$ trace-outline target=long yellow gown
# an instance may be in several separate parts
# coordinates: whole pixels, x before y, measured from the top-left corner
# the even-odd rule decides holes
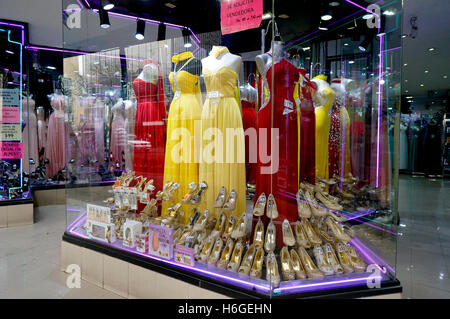
[[[335,101],[336,95],[335,91],[327,85],[321,90],[319,90],[315,93],[321,96],[322,105],[316,106],[315,110],[316,124],[316,178],[318,177],[327,179],[329,178],[328,159],[328,142],[330,126],[330,114],[329,114],[331,107]],[[322,79],[324,78],[319,76],[314,78]]]
[[[170,181],[176,182],[180,184],[178,196],[178,202],[189,192],[189,184],[192,182],[199,183],[198,172],[199,168],[198,161],[200,148],[201,118],[201,97],[199,83],[199,76],[190,73],[181,69],[179,71],[170,73],[169,77],[175,96],[170,106],[167,123],[167,137],[164,172],[164,184]],[[187,224],[190,213],[190,206],[183,204],[182,209],[184,213],[182,221]],[[173,62],[181,62],[183,58],[187,57],[182,54],[173,57]],[[168,203],[163,203],[162,215],[165,216],[167,212]],[[186,61],[186,66],[192,58]]]
[[[234,189],[237,194],[236,208],[233,212],[233,216],[240,216],[246,211],[246,186],[245,163],[245,140],[241,112],[235,96],[235,89],[238,77],[234,70],[226,66],[213,73],[204,67],[203,74],[208,94],[202,110],[202,156],[199,169],[199,180],[206,182],[208,186],[205,196],[205,201],[201,208],[208,209],[212,214],[217,216],[219,211],[213,208],[213,204],[222,186],[226,187],[228,193]],[[224,47],[219,50],[229,52]]]

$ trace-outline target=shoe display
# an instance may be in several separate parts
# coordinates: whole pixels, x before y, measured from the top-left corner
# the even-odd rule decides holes
[[[305,279],[306,277],[306,273],[302,263],[299,256],[295,249],[291,249],[290,252],[290,256],[292,268],[294,270],[296,279]]]
[[[337,242],[335,246],[335,250],[337,254],[340,263],[343,268],[344,273],[352,273],[354,270],[352,265],[350,261],[350,257],[347,251],[346,245],[345,244],[341,242]]]
[[[224,229],[226,224],[227,218],[226,214],[223,212],[222,212],[219,217],[218,217],[214,228],[211,234],[213,237],[217,237],[221,235]]]
[[[336,222],[331,217],[327,217],[326,221],[325,221],[330,230],[336,238],[344,242],[349,242],[351,239],[351,237],[342,230]]]
[[[328,215],[328,211],[319,205],[317,201],[309,191],[307,191],[304,193],[304,197],[306,201],[307,201],[309,205],[313,216],[318,217],[324,216]]]
[[[204,229],[205,229],[207,221],[209,217],[209,211],[207,210],[205,210],[202,215],[198,218],[193,227],[193,230],[196,231],[200,231]]]
[[[327,208],[331,210],[338,211],[342,210],[343,208],[342,206],[337,203],[333,201],[328,199],[326,195],[323,191],[316,191],[315,195],[318,200]]]
[[[256,225],[254,230],[253,243],[256,247],[263,247],[264,243],[264,224],[263,224],[261,219],[259,219]]]
[[[295,272],[292,265],[291,261],[291,257],[289,253],[288,249],[285,245],[281,250],[280,255],[281,267],[281,271],[283,280],[287,281],[290,280],[295,280]]]
[[[321,245],[322,243],[322,241],[320,237],[316,233],[308,219],[303,219],[299,222],[301,223],[304,230],[308,239],[309,243],[314,246],[317,245]]]
[[[250,245],[250,246],[246,252],[242,260],[242,262],[240,266],[238,271],[240,274],[249,275],[251,268],[253,264],[254,256],[255,258],[256,249],[254,245]]]
[[[234,239],[237,239],[245,237],[247,233],[248,225],[248,221],[247,214],[245,213],[243,213],[235,225],[231,233],[231,237]]]
[[[223,209],[229,211],[231,211],[235,210],[236,206],[236,200],[237,194],[235,190],[231,190],[231,191],[227,200],[223,206]]]
[[[265,252],[264,254],[264,249],[261,247],[257,247],[254,259],[252,267],[250,272],[250,276],[256,278],[261,278],[262,276],[262,271],[264,260]]]
[[[298,245],[302,247],[307,249],[311,247],[311,245],[309,241],[305,231],[300,221],[297,221],[294,228],[295,230],[296,241]]]
[[[206,263],[214,246],[214,238],[211,236],[209,236],[206,241],[206,242],[203,246],[199,256],[199,260]]]
[[[207,187],[207,186],[206,182],[202,181],[198,186],[196,191],[192,196],[190,200],[190,204],[197,205],[199,205],[201,202],[201,198],[202,194],[206,191]]]
[[[286,246],[294,246],[296,242],[291,226],[288,220],[286,219],[285,219],[282,224],[283,242]]]
[[[299,218],[310,218],[312,213],[311,214],[311,209],[308,203],[306,202],[303,190],[300,188],[297,193],[296,196],[297,202],[298,214]]]
[[[279,273],[277,260],[274,253],[272,251],[270,252],[269,252],[266,258],[266,280],[270,282],[273,288],[274,287],[278,287],[280,283],[280,277]]]
[[[264,248],[266,251],[267,252],[271,252],[275,249],[276,245],[276,231],[275,226],[271,220],[267,226],[265,238]]]
[[[189,186],[189,191],[183,198],[182,202],[186,204],[190,204],[193,196],[197,191],[198,193],[199,185],[200,184],[195,183],[191,183]]]
[[[267,201],[265,193],[261,193],[257,200],[253,209],[253,216],[259,216],[257,217],[263,216],[265,212],[266,202]]]
[[[347,245],[347,252],[350,257],[350,262],[355,272],[364,272],[366,269],[366,265],[362,259],[360,258],[355,249],[352,245],[348,244]]]
[[[234,247],[234,249],[229,262],[227,266],[227,270],[235,272],[237,272],[240,265],[243,252],[244,248],[242,241],[237,241]]]
[[[333,268],[328,261],[325,255],[325,253],[323,249],[320,245],[318,245],[313,248],[313,252],[317,265],[317,266],[321,272],[325,275],[332,275],[334,274],[334,270]]]
[[[227,266],[231,257],[234,247],[235,244],[233,239],[229,238],[228,239],[225,246],[225,247],[222,252],[221,256],[218,262],[217,263],[217,267],[220,268],[224,269],[228,267]]]
[[[224,187],[223,186],[220,190],[218,195],[215,201],[214,202],[213,207],[216,208],[221,208],[224,206],[226,197],[226,188]]]
[[[231,235],[233,228],[234,230],[234,225],[236,221],[234,216],[230,214],[230,216],[227,221],[224,232],[222,233],[222,237],[225,239],[229,238]]]
[[[326,259],[333,269],[335,274],[340,274],[344,273],[344,271],[343,267],[338,260],[338,259],[332,246],[330,243],[326,243],[323,247],[324,252],[325,250],[325,255]]]
[[[303,265],[307,276],[309,278],[322,278],[324,275],[316,266],[307,252],[303,247],[299,247],[297,250],[298,254]]]
[[[209,265],[210,264],[216,264],[218,261],[220,257],[222,249],[223,243],[222,239],[221,238],[217,238],[214,244],[214,246],[211,253],[210,254],[207,261]]]
[[[278,211],[274,196],[271,194],[269,194],[267,201],[267,205],[266,214],[268,218],[272,219],[276,219],[278,216]]]

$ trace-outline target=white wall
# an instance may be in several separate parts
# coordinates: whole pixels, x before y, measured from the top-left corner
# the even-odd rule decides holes
[[[17,20],[15,21],[26,22],[29,24],[29,42],[33,44],[58,47],[62,47],[63,38],[62,33],[62,0],[0,0],[0,19]]]

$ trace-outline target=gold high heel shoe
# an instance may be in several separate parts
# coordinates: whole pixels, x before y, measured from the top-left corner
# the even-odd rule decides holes
[[[224,249],[221,255],[220,259],[217,264],[217,267],[220,268],[225,269],[227,266],[230,258],[233,251],[234,245],[234,240],[230,238],[228,238]]]
[[[281,268],[282,276],[284,281],[295,280],[295,273],[292,266],[291,261],[290,255],[286,246],[284,246],[281,250],[280,254]]]
[[[248,227],[248,221],[247,214],[245,213],[243,214],[242,214],[238,221],[234,226],[231,236],[234,239],[238,239],[244,237],[246,235]]]
[[[298,214],[299,218],[310,218],[312,213],[311,212],[310,206],[306,203],[303,190],[301,189],[299,189],[296,195],[298,211]]]
[[[259,219],[256,225],[254,230],[253,243],[256,247],[263,247],[264,243],[264,224],[263,224],[261,219]]]
[[[199,260],[203,262],[207,262],[207,260],[211,252],[214,245],[214,238],[211,236],[209,236],[206,242],[201,251]]]
[[[258,247],[256,250],[256,254],[255,255],[253,264],[250,272],[250,276],[256,278],[261,278],[262,274],[262,268],[264,260],[264,250],[262,247]]]
[[[310,207],[313,216],[314,215],[316,217],[326,216],[328,213],[328,211],[326,210],[318,204],[316,200],[313,196],[309,191],[306,191],[304,194],[305,199],[308,203]]]
[[[240,266],[238,271],[240,274],[249,275],[253,262],[253,258],[254,260],[256,250],[254,245],[250,245],[249,249],[248,249],[243,258]]]
[[[163,186],[163,190],[157,192],[157,193],[155,197],[159,200],[166,200],[163,198],[166,198],[167,191],[174,183],[173,181],[169,181]]]
[[[306,219],[302,219],[301,222],[303,228],[305,232],[309,242],[313,245],[318,245],[322,244],[322,241],[318,235],[317,235],[309,221]]]
[[[327,198],[326,194],[322,191],[318,192],[318,190],[315,194],[316,198],[327,208],[331,210],[338,211],[342,210],[343,208],[342,206],[337,203],[332,201]]]
[[[290,252],[290,256],[293,272],[294,270],[296,279],[305,279],[306,277],[306,273],[299,256],[295,249],[291,249]]]
[[[336,238],[344,242],[349,242],[351,239],[351,237],[342,230],[338,225],[331,217],[327,217],[326,221],[325,221],[327,225]]]
[[[325,255],[328,262],[331,266],[336,274],[340,274],[344,273],[344,269],[343,268],[339,262],[337,258],[334,250],[330,243],[326,243],[323,247],[324,251],[325,251]]]
[[[295,228],[295,230],[296,240],[298,245],[307,249],[311,247],[311,245],[309,241],[305,231],[303,228],[302,224],[298,221],[297,221],[294,228]]]
[[[190,203],[194,205],[199,205],[201,202],[201,198],[202,194],[206,191],[207,187],[207,183],[203,181],[199,184],[198,189],[196,193],[192,195],[192,198],[190,199]]]
[[[275,226],[272,221],[270,221],[267,227],[265,238],[264,249],[267,251],[265,252],[270,252],[274,250],[276,245],[276,230]]]
[[[261,193],[257,200],[253,210],[253,216],[257,216],[259,217],[264,215],[265,208],[266,204],[266,197],[264,192],[262,193]]]
[[[280,277],[278,268],[278,264],[274,253],[272,251],[267,255],[266,260],[266,280],[269,281],[274,288],[278,287],[280,283]]]
[[[191,202],[192,196],[197,192],[199,188],[199,184],[195,183],[191,183],[189,186],[189,191],[183,198],[182,202],[186,204],[190,204]]]
[[[235,272],[238,270],[241,260],[244,247],[242,241],[237,241],[234,248],[230,261],[227,266],[227,270]]]
[[[329,264],[325,256],[323,249],[320,245],[318,245],[313,248],[313,253],[318,267],[320,271],[324,273],[324,275],[333,275],[334,273],[333,267]]]
[[[354,270],[352,265],[350,261],[350,257],[347,252],[346,245],[338,241],[335,245],[335,250],[337,253],[338,258],[340,263],[343,268],[344,273],[352,273]]]
[[[196,231],[200,231],[206,228],[207,221],[209,217],[209,211],[207,210],[206,209],[203,213],[197,220],[193,227],[193,230]]]
[[[313,193],[314,191],[314,187],[315,189],[314,185],[311,184],[306,182],[302,182],[301,184],[300,182],[299,188],[303,190],[305,192]]]
[[[233,211],[236,207],[236,199],[237,195],[235,190],[231,190],[231,191],[227,200],[223,206],[223,209],[229,211]]]
[[[360,258],[355,249],[352,245],[348,244],[347,245],[347,252],[350,257],[350,262],[352,266],[356,272],[363,272],[366,270],[366,266],[364,261]]]
[[[288,220],[286,219],[285,219],[282,224],[283,242],[286,246],[294,246],[296,242],[291,226]]]
[[[226,188],[224,187],[223,186],[220,190],[218,195],[213,205],[214,208],[221,208],[223,207],[225,203],[226,193]]]
[[[230,214],[230,216],[228,219],[227,223],[225,227],[225,229],[222,235],[223,238],[226,239],[230,237],[236,221],[234,216]]]
[[[320,221],[313,225],[313,227],[316,233],[326,242],[333,243],[335,242],[335,238],[329,233],[326,225],[324,225],[322,220],[320,220]]]
[[[215,242],[214,247],[208,259],[208,264],[216,264],[220,257],[221,249],[222,251],[223,242],[221,238],[217,238]]]
[[[266,214],[268,218],[275,219],[277,218],[279,214],[278,213],[277,206],[273,195],[271,194],[269,194],[267,201],[267,207]]]
[[[317,267],[314,263],[309,255],[303,247],[298,247],[297,251],[301,261],[305,269],[306,274],[308,278],[321,278],[324,276],[323,274]]]
[[[224,229],[226,223],[227,217],[225,213],[223,212],[222,212],[216,222],[214,229],[211,234],[214,237],[219,237],[222,233]]]
[[[139,182],[136,187],[138,192],[141,192],[142,191],[142,187],[147,180],[147,177],[141,177]]]

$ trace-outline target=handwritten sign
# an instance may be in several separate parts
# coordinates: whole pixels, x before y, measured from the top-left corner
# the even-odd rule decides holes
[[[19,106],[19,97],[20,91],[17,89],[0,89],[0,95],[2,103],[0,104],[3,106]]]
[[[21,124],[3,124],[1,125],[0,126],[0,140],[3,141],[20,141],[22,138]]]
[[[20,123],[20,107],[6,106],[1,107],[0,105],[0,123]]]
[[[5,159],[19,159],[23,158],[23,143],[15,142],[0,142],[0,158]]]
[[[222,34],[229,34],[241,31],[259,27],[262,21],[263,7],[263,0],[228,0],[221,2],[221,28]]]

